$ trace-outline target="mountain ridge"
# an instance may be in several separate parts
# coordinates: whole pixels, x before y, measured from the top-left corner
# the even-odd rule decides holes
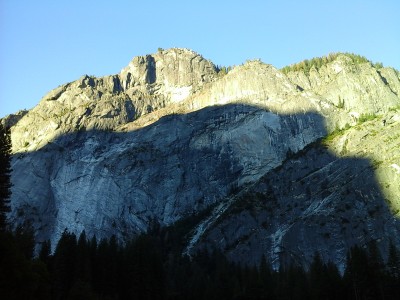
[[[396,148],[399,143],[400,79],[395,69],[378,68],[369,62],[356,63],[343,53],[318,69],[311,67],[308,73],[301,70],[284,72],[259,61],[249,61],[232,69],[225,75],[219,75],[216,66],[191,50],[174,48],[135,58],[118,74],[98,78],[86,76],[50,91],[33,110],[3,118],[2,122],[11,126],[13,149],[13,190],[11,219],[17,223],[30,220],[37,232],[36,239],[39,244],[49,238],[55,243],[65,228],[78,233],[84,229],[90,235],[105,237],[115,234],[122,240],[147,229],[149,220],[155,220],[166,226],[183,217],[203,210],[212,205],[223,211],[229,210],[236,200],[229,198],[229,191],[245,188],[248,184],[265,187],[261,180],[278,168],[295,161],[294,155],[324,137],[332,136],[328,152],[322,151],[323,157],[346,169],[346,159],[338,159],[349,153],[372,162],[377,177],[367,173],[373,185],[384,186],[373,197],[383,209],[379,213],[381,218],[392,218],[389,227],[379,229],[384,253],[387,248],[389,235],[399,229],[397,214],[400,179],[395,172],[400,164],[400,157]],[[292,235],[289,226],[275,242],[278,253],[257,244],[256,240],[271,240],[278,233],[265,231],[262,226],[269,211],[264,211],[261,218],[239,218],[245,225],[260,221],[257,226],[266,236],[254,240],[254,249],[244,243],[236,243],[228,236],[223,247],[231,248],[227,253],[250,264],[264,253],[278,261],[288,259],[279,256],[283,243],[289,250],[296,246],[290,238],[285,243],[285,235]],[[207,230],[198,235],[190,249],[210,247],[211,236],[219,238],[220,225],[212,221]],[[330,196],[333,207],[339,207],[340,196],[326,192],[335,188],[325,185],[316,187],[326,198],[310,197],[310,207]],[[347,237],[339,232],[331,241],[322,240],[327,248],[343,238],[349,243],[336,251],[341,253],[359,240]],[[296,186],[297,195],[277,197],[278,203],[297,202],[297,196],[312,194]],[[217,211],[214,219],[232,229],[235,218],[224,220]],[[306,247],[296,255],[311,257],[314,247]],[[271,217],[277,228],[287,228],[285,217],[280,221]],[[325,253],[322,258],[340,263],[339,257]],[[366,204],[359,214],[367,217],[372,204]],[[361,181],[351,188],[362,190]],[[311,222],[313,230],[320,230],[319,225]],[[366,152],[355,151],[361,145]],[[372,116],[370,121],[364,122],[365,116]],[[255,235],[242,233],[253,240]],[[370,142],[370,138],[379,145],[375,146]],[[368,234],[366,240],[375,238]]]

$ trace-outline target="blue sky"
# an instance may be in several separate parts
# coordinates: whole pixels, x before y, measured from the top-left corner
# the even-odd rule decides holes
[[[276,1],[263,0],[231,1],[206,0],[198,1],[183,1],[175,0],[165,1],[79,0],[0,0],[0,118],[21,109],[34,107],[47,92],[61,84],[75,80],[85,74],[100,76],[118,73],[134,56],[154,53],[158,48],[183,47],[192,49],[219,65],[238,65],[249,59],[258,58],[279,68],[305,59],[340,51],[360,54],[375,62],[400,69],[400,0],[373,0],[300,1],[296,0]]]

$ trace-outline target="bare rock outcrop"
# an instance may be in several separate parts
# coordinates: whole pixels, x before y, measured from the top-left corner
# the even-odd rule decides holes
[[[338,56],[335,60],[325,65],[318,69],[315,66],[310,69],[309,74],[305,74],[304,71],[293,71],[288,73],[289,79],[302,90],[311,91],[322,97],[337,107],[342,108],[357,115],[366,114],[382,113],[387,111],[392,107],[399,105],[399,100],[398,93],[400,85],[400,80],[397,71],[391,68],[384,68],[378,69],[369,62],[361,63],[354,62],[351,58],[344,54]]]

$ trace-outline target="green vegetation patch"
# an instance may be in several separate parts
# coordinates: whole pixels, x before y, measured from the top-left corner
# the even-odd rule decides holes
[[[358,125],[359,124],[369,121],[376,119],[378,116],[376,114],[372,113],[367,113],[365,114],[361,114],[357,120]]]
[[[347,122],[343,128],[336,127],[336,129],[329,134],[323,138],[321,139],[321,143],[323,146],[327,146],[337,137],[343,135],[344,132],[351,128],[351,127]]]
[[[344,53],[339,52],[335,53],[331,53],[326,56],[313,58],[309,60],[307,59],[300,62],[285,67],[280,70],[286,74],[292,71],[303,71],[308,76],[310,71],[314,66],[318,71],[322,66],[326,66],[329,63],[337,59],[338,55],[344,55],[348,57],[356,64],[367,63],[371,63],[368,59],[363,56],[351,53]],[[375,68],[379,69],[383,67],[383,64],[378,62],[379,63],[372,63]]]

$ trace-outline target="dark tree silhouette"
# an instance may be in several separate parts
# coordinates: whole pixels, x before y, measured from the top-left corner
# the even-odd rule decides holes
[[[65,299],[67,298],[76,278],[77,260],[77,241],[75,235],[65,230],[62,235],[59,241],[55,250],[54,256],[53,275],[53,296],[57,299]]]
[[[50,240],[46,240],[48,241],[43,242],[41,246],[41,248],[39,254],[39,260],[47,264],[49,263],[49,259],[51,254],[51,244]]]
[[[12,186],[11,181],[11,138],[9,129],[0,124],[0,231],[2,232],[6,231],[7,225],[7,214],[10,210],[10,206],[11,186]]]

